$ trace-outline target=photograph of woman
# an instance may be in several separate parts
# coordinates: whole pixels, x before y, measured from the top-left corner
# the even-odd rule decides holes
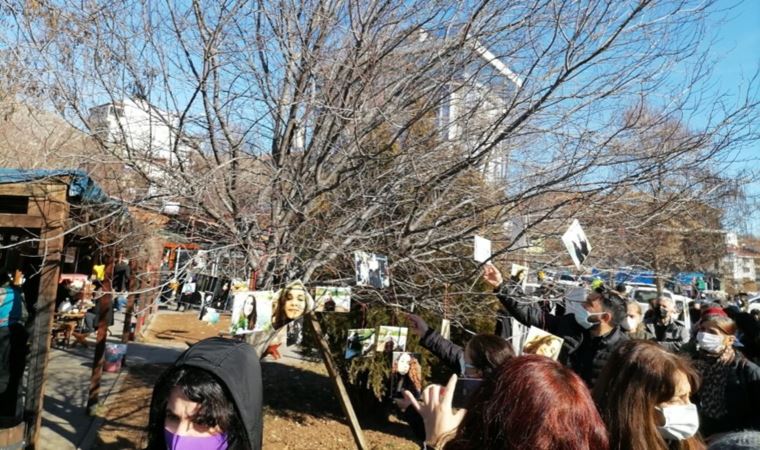
[[[276,306],[273,311],[272,316],[272,324],[274,329],[279,329],[286,325],[290,322],[301,317],[313,308],[314,301],[301,281],[299,280],[291,283],[280,291],[276,301]]]

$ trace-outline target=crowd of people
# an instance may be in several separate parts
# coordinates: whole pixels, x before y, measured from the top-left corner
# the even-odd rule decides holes
[[[673,301],[665,297],[654,300],[647,314],[621,290],[609,289],[599,282],[592,283],[584,303],[574,308],[550,308],[543,301],[527,301],[520,285],[504,278],[495,266],[485,265],[483,280],[492,287],[508,315],[525,325],[538,327],[564,339],[557,361],[537,353],[516,355],[510,342],[494,334],[477,334],[462,346],[449,341],[415,314],[406,315],[411,332],[419,338],[420,344],[444,362],[453,373],[446,386],[432,384],[422,389],[405,390],[396,403],[425,448],[452,450],[488,449],[633,450],[709,449],[716,450],[760,448],[760,367],[756,364],[760,339],[760,324],[752,315],[724,305],[704,305],[691,329],[677,319],[679,312]],[[161,377],[154,390],[150,416],[150,449],[257,449],[261,447],[261,379],[258,356],[248,344],[212,337],[193,346]],[[480,381],[462,408],[454,405],[460,378]],[[538,292],[557,294],[549,288]]]

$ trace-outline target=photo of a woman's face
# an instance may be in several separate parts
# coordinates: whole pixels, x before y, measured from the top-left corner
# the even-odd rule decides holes
[[[292,320],[302,316],[306,308],[306,297],[304,291],[300,289],[288,289],[285,294],[284,311],[287,318]]]
[[[253,296],[248,296],[245,301],[243,308],[243,315],[247,317],[251,315],[254,309],[254,300]]]

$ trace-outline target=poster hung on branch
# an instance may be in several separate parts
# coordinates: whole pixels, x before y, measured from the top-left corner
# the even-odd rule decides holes
[[[303,338],[303,328],[304,318],[302,317],[287,324],[286,346],[291,347],[289,346],[301,345]]]
[[[390,284],[388,269],[388,261],[386,256],[359,251],[354,251],[354,259],[356,275],[356,286],[371,287],[378,289],[388,288]]]
[[[416,353],[402,352],[393,352],[389,392],[392,398],[403,398],[403,390],[409,390],[415,398],[420,396],[422,388],[422,370],[420,362],[421,361],[420,354]]]
[[[509,317],[511,333],[510,341],[511,341],[513,351],[516,355],[520,355],[527,337],[528,332],[528,328],[523,324],[513,317]]]
[[[300,280],[289,283],[289,284],[277,293],[272,312],[272,325],[274,329],[280,329],[292,321],[302,317],[305,313],[314,309],[314,301],[304,285]]]
[[[230,333],[237,335],[251,333],[255,331],[266,331],[271,330],[272,305],[277,293],[273,291],[239,291],[234,295],[231,322],[231,326]]]
[[[388,353],[396,351],[403,351],[405,350],[408,333],[408,328],[404,327],[386,326],[381,326],[378,328],[377,343],[376,351],[380,352],[384,352]]]
[[[561,239],[568,251],[576,268],[580,270],[583,263],[588,256],[592,248],[578,220],[574,219],[567,231],[563,235]]]
[[[522,354],[534,354],[548,357],[556,361],[558,358],[562,349],[563,339],[534,326],[531,326],[529,330],[522,349]]]
[[[317,287],[315,290],[315,295],[316,307],[315,311],[320,312],[330,312],[347,313],[350,311],[351,301],[351,287]]]
[[[440,333],[443,338],[449,340],[450,338],[450,320],[448,319],[442,319],[441,324],[441,331]]]
[[[510,271],[510,277],[513,282],[521,285],[524,291],[526,287],[529,270],[529,267],[527,266],[516,264],[512,264]]]
[[[377,330],[373,328],[363,328],[361,329],[350,329],[349,328],[345,354],[345,359],[351,359],[355,357],[366,356],[374,351],[377,333]]]
[[[483,263],[487,261],[491,258],[492,254],[492,246],[491,241],[482,237],[476,235],[474,238],[474,253],[473,257],[476,262]]]

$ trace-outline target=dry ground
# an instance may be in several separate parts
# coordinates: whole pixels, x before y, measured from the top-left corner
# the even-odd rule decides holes
[[[265,360],[262,364],[264,391],[264,450],[314,449],[354,449],[352,437],[335,396],[331,383],[322,363],[302,361],[288,365]],[[112,392],[105,406],[106,420],[99,432],[96,448],[110,450],[145,447],[144,430],[146,426],[152,385],[166,365],[147,364],[130,366],[119,389]],[[230,318],[224,316],[218,325],[212,325],[198,321],[197,312],[181,314],[159,314],[145,337],[145,342],[166,345],[183,345],[211,336],[227,329]],[[415,449],[419,448],[411,439],[409,427],[393,418],[387,420],[374,417],[360,417],[368,443],[372,449]]]

